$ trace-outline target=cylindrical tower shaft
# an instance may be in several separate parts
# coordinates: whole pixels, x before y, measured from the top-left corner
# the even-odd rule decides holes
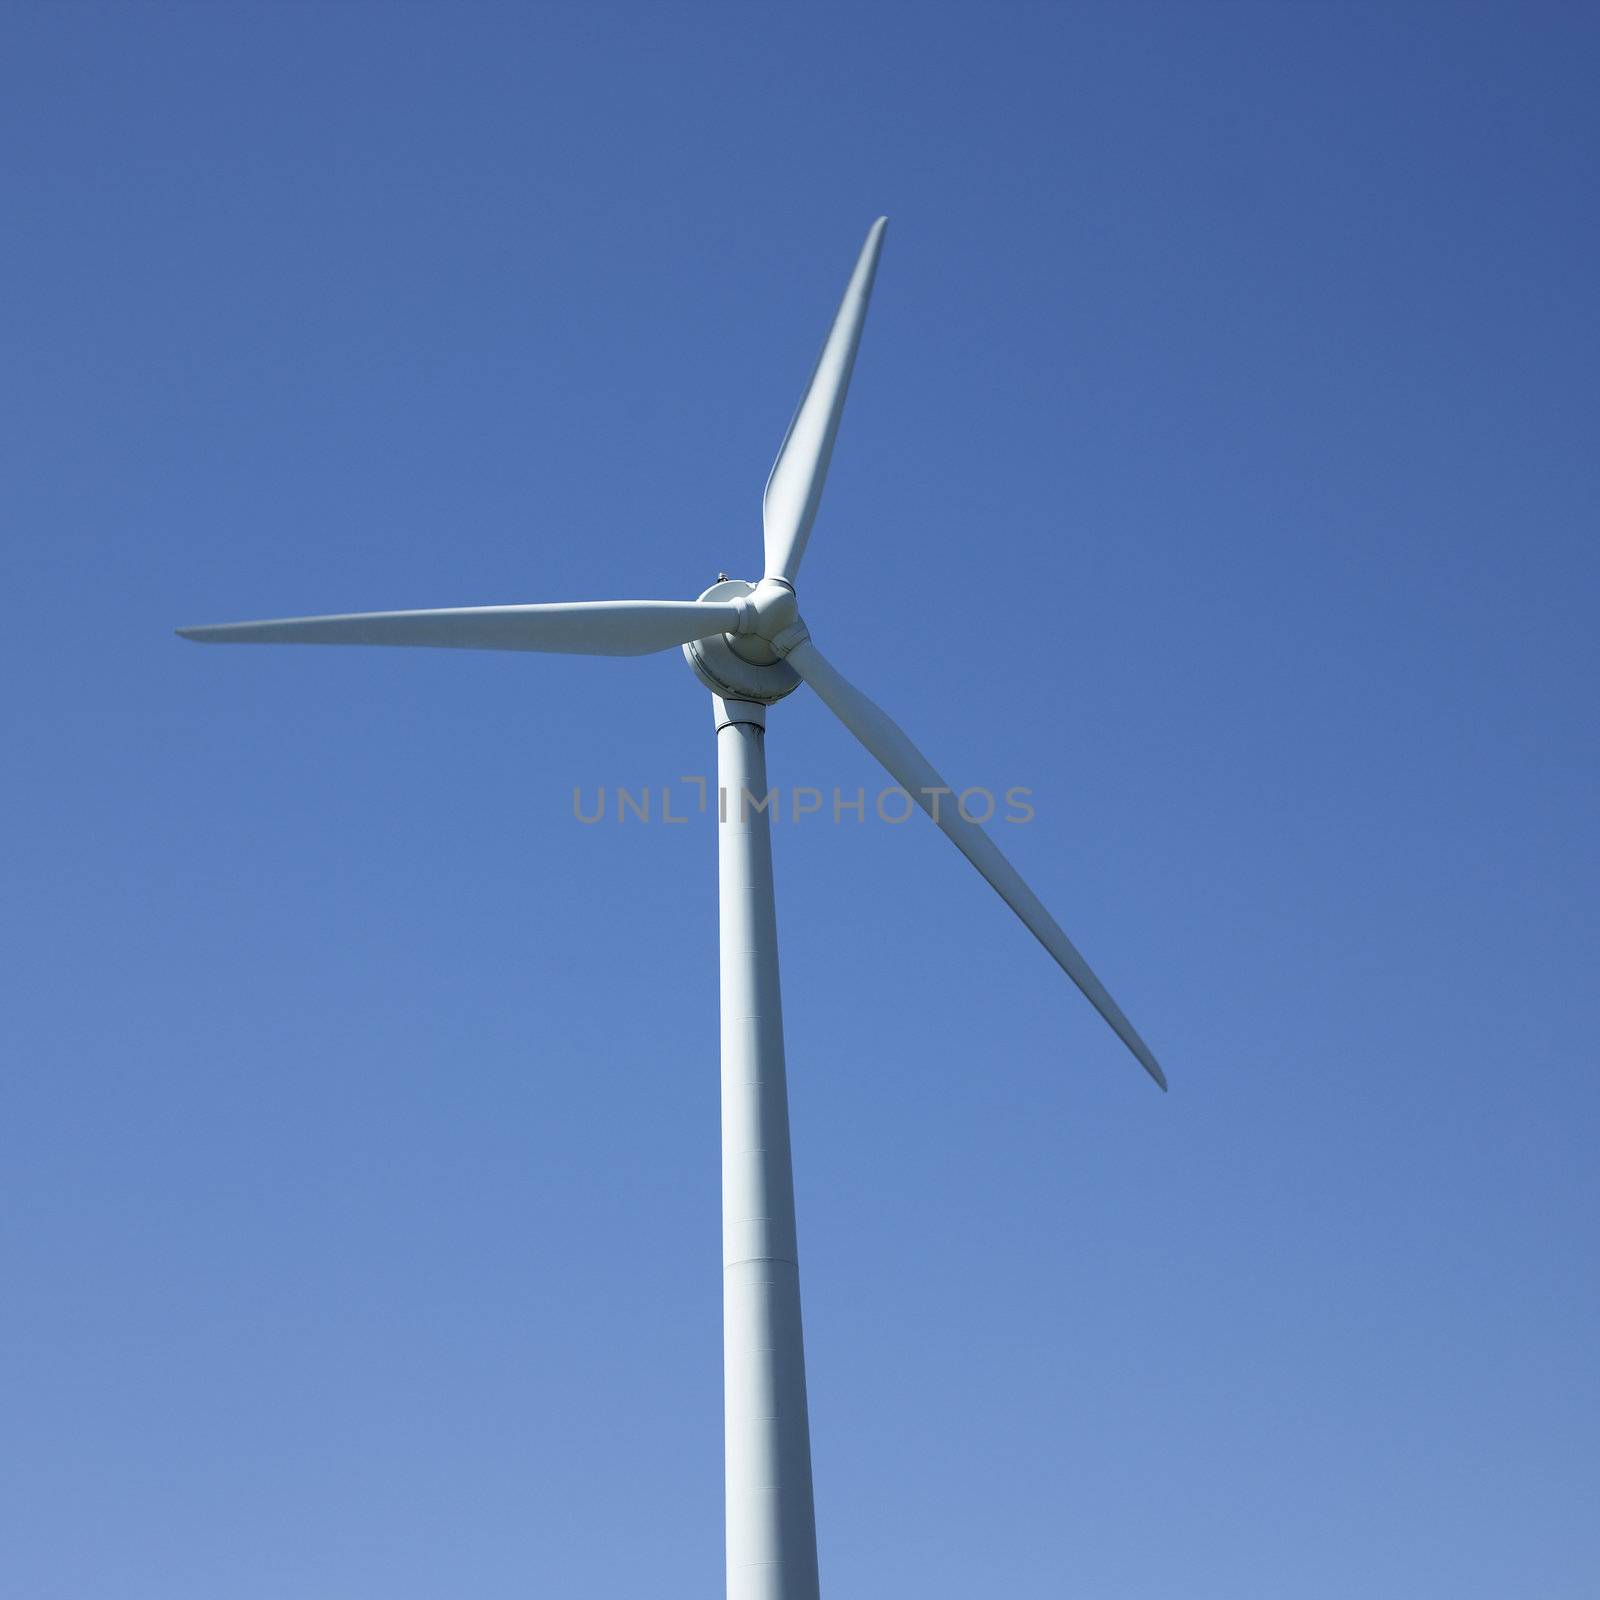
[[[719,839],[727,1600],[818,1600],[818,1576],[792,1172],[771,856],[770,819],[764,745],[765,705],[714,697],[719,777]]]

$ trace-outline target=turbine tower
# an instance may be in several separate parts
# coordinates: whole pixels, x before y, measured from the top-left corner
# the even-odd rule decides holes
[[[720,788],[726,808],[718,827],[720,942],[727,1600],[817,1600],[819,1588],[772,866],[769,811],[744,802],[768,794],[765,748],[766,709],[806,683],[978,870],[1094,1006],[1161,1089],[1167,1085],[1156,1059],[1065,934],[982,827],[949,801],[953,791],[895,722],[842,676],[816,647],[798,609],[795,584],[823,490],[888,221],[880,217],[868,233],[811,379],[781,445],[764,496],[764,574],[758,582],[720,579],[695,600],[620,600],[335,615],[180,629],[180,636],[204,642],[384,645],[625,655],[681,649],[712,697]]]

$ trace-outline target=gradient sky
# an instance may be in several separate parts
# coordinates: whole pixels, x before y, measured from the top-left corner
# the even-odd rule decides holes
[[[1587,1600],[1600,1590],[1596,1481],[1596,461],[1597,13],[1583,5],[125,6],[14,4],[0,13],[6,776],[0,1588],[28,1600],[696,1600],[720,1592],[722,1553],[714,828],[575,823],[572,786],[660,785],[712,770],[708,699],[679,660],[197,648],[173,625],[321,611],[695,592],[757,565],[763,480],[867,224],[892,216],[874,307],[801,592],[817,641],[961,783],[1031,787],[1038,815],[1003,841],[1166,1063],[1165,1097],[930,825],[781,824],[776,841],[824,1590],[830,1595],[1125,1600]],[[773,711],[768,757],[779,784],[877,784],[872,763],[806,692]]]

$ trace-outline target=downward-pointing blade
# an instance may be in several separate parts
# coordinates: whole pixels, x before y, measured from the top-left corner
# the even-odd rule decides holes
[[[807,389],[790,424],[768,480],[764,497],[765,575],[794,583],[821,497],[865,319],[888,218],[879,218],[869,231]]]
[[[1006,902],[1095,1007],[1163,1091],[1168,1085],[1159,1063],[1073,944],[982,827],[963,818],[950,788],[903,731],[882,709],[843,678],[808,640],[792,649],[786,658],[853,734],[927,813]]]
[[[733,604],[705,601],[637,600],[539,604],[350,614],[236,623],[176,630],[182,637],[202,642],[370,645],[569,653],[626,656],[662,651],[737,628],[739,608]]]

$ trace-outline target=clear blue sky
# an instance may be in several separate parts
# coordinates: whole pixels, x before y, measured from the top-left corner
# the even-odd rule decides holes
[[[802,596],[819,643],[962,782],[1032,787],[1038,819],[1005,842],[1167,1064],[1165,1098],[932,827],[782,827],[777,844],[824,1589],[829,1595],[1126,1600],[1587,1600],[1596,1593],[1596,1068],[1596,14],[1582,5],[881,7],[10,6],[0,15],[5,739],[2,1589],[26,1600],[368,1600],[707,1597],[722,1583],[714,829],[576,825],[571,787],[665,782],[711,769],[707,699],[680,661],[194,648],[172,626],[297,612],[694,592],[756,565],[763,480],[866,225],[894,219]],[[854,786],[876,769],[804,694],[772,715],[776,781]]]

